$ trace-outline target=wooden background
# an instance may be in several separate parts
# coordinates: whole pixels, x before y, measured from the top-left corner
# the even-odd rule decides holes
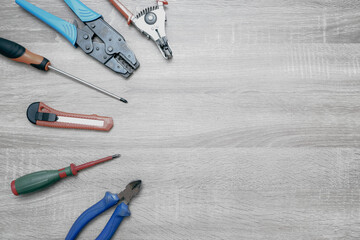
[[[127,27],[126,21],[107,0],[83,0],[85,4],[99,13],[124,36],[142,65],[129,80],[125,80],[69,44],[66,39],[25,11],[11,0],[1,3],[0,36],[19,42],[33,51],[50,59],[55,66],[127,98],[130,104],[125,105],[52,72],[45,73],[1,57],[0,120],[0,154],[1,158],[0,179],[0,239],[63,239],[77,217],[87,208],[102,198],[106,191],[119,192],[129,181],[143,179],[143,189],[130,205],[132,216],[122,223],[113,239],[195,239],[199,240],[220,239],[360,239],[360,120],[360,61],[360,2],[356,0],[250,0],[202,1],[170,0],[166,11],[168,18],[167,35],[174,54],[173,60],[169,62],[162,58],[154,43],[147,40],[133,27]],[[57,129],[36,126],[29,123],[25,115],[28,104],[40,100],[54,108],[63,111],[114,117],[114,128],[109,132]],[[79,164],[121,152],[121,158],[82,172],[77,177],[67,178],[53,187],[34,194],[15,197],[10,190],[10,181],[30,172],[46,169],[58,169],[73,163]],[[62,0],[31,0],[34,4],[60,17],[70,21],[76,17]],[[109,210],[86,227],[78,239],[94,239],[101,231],[114,210]],[[148,0],[123,0],[129,9],[135,12],[156,2]]]

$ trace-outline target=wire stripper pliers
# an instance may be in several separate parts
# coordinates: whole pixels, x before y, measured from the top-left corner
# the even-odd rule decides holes
[[[88,209],[82,213],[74,223],[66,236],[65,240],[74,240],[83,228],[94,218],[115,205],[119,202],[121,202],[117,207],[105,227],[96,240],[110,240],[122,221],[124,217],[130,216],[130,212],[128,208],[128,205],[131,200],[140,190],[141,180],[137,180],[132,182],[128,184],[124,190],[118,194],[113,194],[107,191],[104,198]]]
[[[65,37],[70,43],[76,47],[78,46],[85,52],[109,68],[125,77],[129,77],[132,73],[135,70],[139,67],[139,63],[136,58],[134,53],[129,49],[123,36],[119,33],[106,22],[101,15],[95,12],[78,0],[64,0],[65,2],[85,25],[83,28],[78,28],[76,21],[74,21],[75,25],[68,22],[45,11],[35,6],[24,0],[16,0],[15,2],[23,8],[53,28]],[[98,42],[94,41],[94,37],[98,38],[103,42]]]
[[[128,24],[133,23],[139,31],[145,35],[149,39],[151,38],[156,44],[165,59],[169,59],[172,58],[172,51],[168,44],[168,40],[166,36],[165,28],[165,24],[167,20],[164,8],[164,5],[166,5],[169,3],[165,0],[157,0],[157,6],[148,7],[141,11],[137,15],[133,15],[119,0],[109,0],[121,13],[127,20]]]

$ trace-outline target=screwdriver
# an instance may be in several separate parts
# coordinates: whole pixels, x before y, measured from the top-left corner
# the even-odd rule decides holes
[[[14,195],[18,195],[32,192],[48,187],[52,185],[61,179],[69,176],[73,176],[77,175],[78,171],[82,170],[100,163],[120,157],[120,154],[116,154],[111,156],[110,156],[94,161],[93,161],[77,166],[73,163],[68,167],[57,170],[45,170],[32,173],[23,176],[11,182],[11,189]]]
[[[44,57],[31,52],[27,49],[20,45],[12,41],[0,37],[0,53],[5,56],[15,61],[25,63],[30,65],[40,70],[47,71],[51,69],[74,80],[90,87],[109,96],[110,96],[127,104],[127,100],[112,93],[77,77],[63,71],[52,66],[49,60]]]

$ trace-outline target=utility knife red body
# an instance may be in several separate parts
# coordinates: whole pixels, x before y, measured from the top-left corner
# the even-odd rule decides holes
[[[100,116],[93,114],[94,115],[89,115],[70,113],[59,111],[52,108],[41,102],[34,102],[28,107],[27,112],[27,117],[30,122],[37,125],[49,127],[60,128],[86,129],[90,130],[109,131],[113,126],[113,119],[110,117]]]

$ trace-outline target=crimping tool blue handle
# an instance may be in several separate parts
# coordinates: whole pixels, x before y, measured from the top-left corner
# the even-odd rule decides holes
[[[53,28],[65,37],[71,44],[75,46],[77,37],[77,31],[76,26],[70,23],[43,10],[24,0],[15,0],[16,3],[29,12]]]
[[[95,12],[80,1],[78,0],[64,0],[65,2],[72,10],[81,20],[82,22],[86,22],[93,21],[101,17],[101,15]]]

